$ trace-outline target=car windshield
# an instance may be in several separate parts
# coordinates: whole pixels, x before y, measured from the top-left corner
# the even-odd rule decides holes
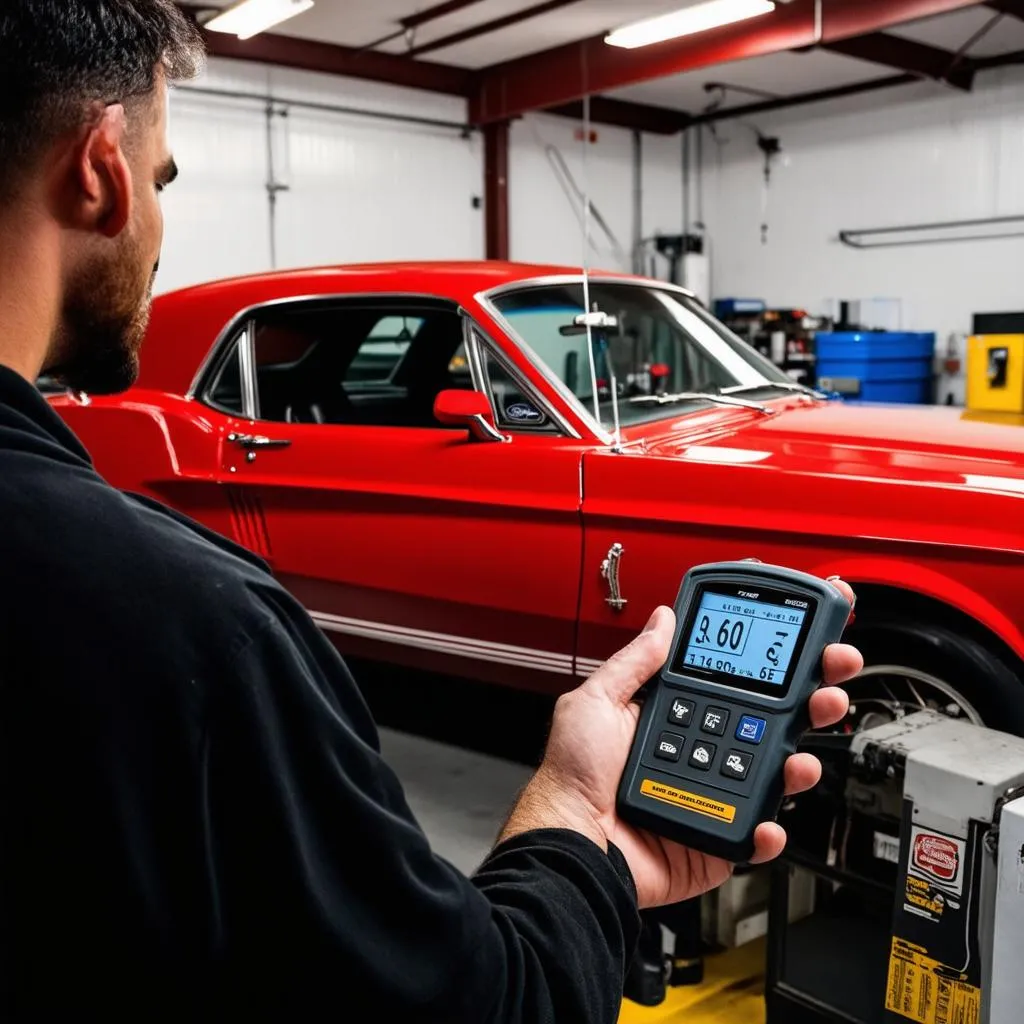
[[[600,424],[608,431],[613,430],[612,379],[616,383],[621,426],[628,426],[678,415],[679,407],[742,391],[744,398],[770,398],[793,386],[789,378],[682,292],[640,283],[605,283],[597,279],[590,283],[590,310],[600,312],[606,325],[592,329],[594,362],[592,373],[586,330],[574,322],[585,310],[582,282],[537,285],[493,296],[491,300],[524,348],[551,371],[593,416],[595,409],[595,385]]]

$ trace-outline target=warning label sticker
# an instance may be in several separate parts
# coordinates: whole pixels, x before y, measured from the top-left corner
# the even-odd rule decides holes
[[[933,883],[958,896],[962,894],[964,885],[963,870],[965,859],[966,844],[964,840],[914,826],[910,839],[910,872]]]
[[[731,824],[735,818],[736,810],[735,806],[723,803],[710,798],[692,793],[645,778],[641,783],[640,790],[642,795]]]
[[[954,908],[959,908],[959,903],[943,891],[923,879],[908,874],[906,879],[905,902],[904,909],[919,916],[932,920],[940,919],[948,905]]]
[[[927,950],[899,938],[894,938],[891,951],[886,997],[886,1009],[918,1024],[981,1024],[981,989],[966,981],[965,976],[928,957]]]

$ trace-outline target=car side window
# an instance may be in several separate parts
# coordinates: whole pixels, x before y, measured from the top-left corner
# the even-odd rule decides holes
[[[332,425],[392,426],[445,429],[433,416],[433,403],[439,391],[451,388],[472,388],[472,380],[452,369],[453,358],[463,339],[463,320],[455,309],[447,306],[421,307],[373,303],[326,307],[322,304],[261,311],[252,326],[254,371],[259,419],[264,421]]]
[[[207,394],[208,401],[219,410],[237,415],[244,415],[244,403],[240,362],[240,343],[244,332],[233,342],[216,372]]]

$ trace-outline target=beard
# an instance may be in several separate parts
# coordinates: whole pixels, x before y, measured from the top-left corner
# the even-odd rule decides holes
[[[70,282],[65,297],[62,320],[53,350],[57,354],[54,364],[44,371],[70,390],[95,395],[115,394],[127,390],[136,382],[139,372],[139,354],[149,319],[154,279],[158,263],[146,276],[141,253],[133,240],[126,240],[121,253],[112,260],[89,265]]]

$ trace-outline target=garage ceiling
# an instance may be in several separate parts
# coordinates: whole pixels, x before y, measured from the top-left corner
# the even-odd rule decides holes
[[[644,83],[608,93],[616,98],[698,113],[716,99],[716,91],[705,90],[706,83],[723,83],[777,96],[788,96],[874,80],[893,73],[893,68],[870,61],[820,50],[774,54],[745,61],[739,61]],[[980,6],[898,26],[887,30],[892,35],[941,48],[954,54],[993,19],[996,12]],[[1006,15],[963,54],[970,57],[990,57],[1024,50],[1024,21]],[[755,95],[729,89],[724,107],[757,100]]]
[[[377,61],[384,70],[365,77],[386,78],[387,67],[420,71],[406,76],[404,84],[417,84],[417,76],[446,71],[454,86],[443,91],[472,91],[478,74],[503,80],[508,62],[594,37],[623,24],[690,5],[686,0],[418,0],[319,0],[313,9],[284,23],[275,31],[287,39],[314,41],[347,48],[341,73],[352,73],[353,61]],[[699,115],[713,103],[722,111],[760,101],[868,83],[905,71],[920,77],[933,77],[931,60],[943,75],[955,56],[963,70],[972,59],[1013,56],[1013,62],[1024,62],[1024,0],[993,0],[939,15],[888,27],[883,35],[850,37],[830,47],[778,53],[723,63],[605,91],[604,95],[614,100]],[[823,0],[826,20],[834,12],[855,13],[869,4],[847,0]],[[217,41],[233,56],[245,56],[245,45],[223,36]],[[231,0],[210,0],[202,6],[207,9],[229,7]],[[940,49],[906,52],[906,41]],[[714,82],[728,85],[726,93],[706,87]],[[960,87],[969,87],[970,75],[964,70]],[[510,65],[521,81],[525,68]],[[919,2],[914,11],[936,8]],[[913,67],[915,59],[927,68]]]

